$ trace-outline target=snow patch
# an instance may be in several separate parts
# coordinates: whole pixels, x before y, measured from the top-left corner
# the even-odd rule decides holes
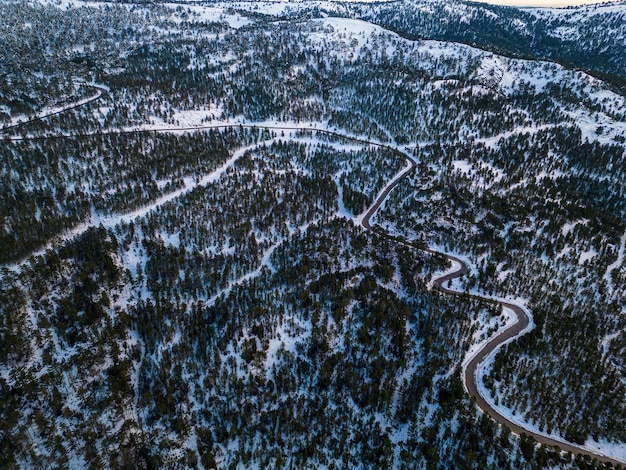
[[[626,248],[626,231],[621,238],[620,246],[618,251],[618,255],[616,260],[608,266],[603,276],[604,281],[606,282],[609,293],[611,294],[614,292],[614,288],[612,272],[619,268],[623,265],[625,256]]]

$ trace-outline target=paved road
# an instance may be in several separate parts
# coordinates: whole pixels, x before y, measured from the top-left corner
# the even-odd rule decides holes
[[[469,273],[467,266],[461,259],[445,254],[451,261],[458,263],[459,267],[456,271],[447,274],[438,278],[433,281],[433,288],[449,295],[469,297],[511,309],[516,314],[516,323],[498,333],[487,342],[473,357],[466,365],[462,372],[464,384],[468,392],[475,400],[477,406],[497,422],[508,427],[514,433],[519,435],[524,434],[531,436],[538,442],[550,446],[559,448],[563,451],[568,451],[576,455],[585,455],[605,463],[609,463],[615,466],[624,465],[624,462],[584,449],[574,444],[552,438],[532,432],[509,420],[487,402],[479,390],[477,384],[477,378],[478,368],[488,356],[506,342],[521,335],[530,323],[530,319],[526,311],[518,304],[486,298],[481,296],[464,293],[446,288],[445,283],[450,280],[461,277]],[[432,250],[427,250],[432,253],[438,253]]]
[[[433,288],[447,295],[462,296],[476,299],[485,302],[500,305],[513,311],[516,316],[516,322],[507,328],[500,331],[485,344],[480,349],[465,366],[462,372],[462,379],[469,394],[473,397],[478,408],[500,424],[506,426],[514,433],[518,435],[525,434],[532,437],[538,442],[545,445],[559,448],[563,451],[578,455],[588,456],[601,462],[609,463],[616,467],[626,464],[615,459],[582,448],[574,444],[544,436],[522,427],[511,421],[489,404],[479,390],[477,379],[478,368],[490,354],[506,342],[523,334],[530,324],[530,318],[526,311],[519,305],[453,290],[444,286],[446,282],[469,274],[469,269],[466,263],[456,257],[430,249],[424,249],[425,252],[446,257],[449,261],[458,264],[458,269],[434,279],[432,284]],[[371,218],[376,212],[392,190],[406,177],[416,169],[416,163],[414,159],[404,153],[385,145],[381,145],[403,156],[410,164],[410,168],[396,176],[379,195],[375,202],[366,213],[361,223],[365,229],[372,229]]]
[[[408,175],[415,171],[416,167],[416,162],[412,158],[406,157],[410,164],[409,168],[396,176],[382,191],[372,206],[371,206],[363,217],[361,224],[367,230],[373,229],[370,223],[371,218],[376,212],[392,190]]]
[[[447,281],[469,274],[468,266],[461,260],[450,255],[430,249],[425,249],[422,251],[435,255],[443,256],[458,264],[459,269],[433,280],[433,288],[447,295],[464,296],[479,299],[484,302],[499,304],[512,310],[515,314],[517,319],[516,323],[498,333],[481,348],[465,366],[462,379],[468,392],[474,399],[478,408],[500,424],[506,426],[518,435],[525,434],[534,438],[537,442],[579,455],[583,455],[616,466],[624,466],[626,463],[580,447],[574,444],[560,441],[535,433],[512,422],[489,404],[480,393],[477,385],[476,374],[481,363],[495,350],[507,341],[517,337],[529,326],[530,319],[525,310],[519,305],[455,291],[444,287]],[[380,147],[391,151],[408,162],[409,167],[394,177],[381,192],[361,220],[361,225],[368,230],[372,230],[371,219],[391,192],[402,180],[416,170],[417,163],[411,156],[387,144],[348,136],[333,131],[308,127],[255,125],[245,124],[219,124],[191,127],[175,127],[164,129],[147,129],[120,131],[106,131],[89,134],[77,134],[53,136],[20,138],[15,140],[33,140],[68,137],[86,137],[90,135],[138,133],[151,133],[181,131],[192,131],[229,128],[237,127],[287,131],[291,130],[316,132],[344,139],[353,142]]]

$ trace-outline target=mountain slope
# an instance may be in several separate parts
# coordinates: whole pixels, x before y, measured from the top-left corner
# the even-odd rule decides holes
[[[111,48],[70,71],[52,66],[49,75],[38,77],[27,57],[12,71],[23,69],[24,90],[34,90],[56,73],[79,90],[86,81],[107,90],[95,101],[3,131],[1,186],[1,307],[0,396],[2,465],[28,467],[258,467],[583,468],[595,465],[512,436],[477,411],[463,390],[459,369],[467,351],[507,322],[506,314],[479,300],[442,296],[426,288],[434,273],[446,269],[445,262],[416,248],[429,244],[467,257],[475,269],[457,286],[483,295],[519,296],[532,308],[537,328],[502,351],[490,367],[484,383],[498,402],[533,426],[578,441],[597,441],[622,455],[624,447],[624,277],[626,101],[602,80],[551,62],[509,58],[463,44],[412,39],[355,17],[380,14],[390,7],[319,4],[107,5],[62,9],[6,2],[2,7],[34,25],[41,14],[48,22],[88,31]],[[365,231],[357,222],[379,192],[406,165],[397,153],[340,135],[399,145],[416,158],[417,170],[394,189],[372,222],[383,231]],[[63,86],[38,94],[26,114],[58,105]],[[76,44],[58,39],[46,60],[55,65],[70,56]],[[91,27],[109,15],[133,19],[125,26]],[[355,18],[322,18],[326,8]],[[6,105],[8,123],[24,112]],[[304,128],[330,129],[338,134],[313,132]],[[55,27],[36,33],[54,36]]]

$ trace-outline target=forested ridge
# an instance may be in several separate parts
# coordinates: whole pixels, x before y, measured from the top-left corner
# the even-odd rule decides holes
[[[466,257],[473,269],[454,286],[473,294],[519,298],[532,310],[535,329],[501,349],[489,366],[484,385],[501,407],[539,430],[579,443],[596,443],[624,455],[626,411],[625,167],[626,103],[616,80],[601,81],[597,72],[619,75],[624,47],[594,53],[609,41],[624,46],[621,5],[565,10],[521,10],[457,3],[465,19],[439,2],[380,4],[99,4],[57,5],[17,1],[1,4],[0,160],[0,467],[337,468],[604,468],[589,458],[564,454],[512,434],[478,411],[463,389],[460,370],[467,353],[507,322],[506,314],[489,302],[467,296],[447,296],[427,288],[435,273],[448,269],[445,259],[420,250],[427,246]],[[393,189],[366,229],[359,222],[382,189],[406,167],[403,152],[415,160],[416,168]],[[526,34],[516,17],[546,30],[533,44],[517,40]],[[562,65],[574,59],[595,75]],[[495,20],[501,27],[498,37],[486,33]],[[571,49],[577,33],[589,38]],[[469,40],[474,27],[485,33]],[[438,30],[433,16],[448,26]],[[530,55],[557,61],[527,60]],[[577,57],[557,56],[568,49]],[[404,15],[387,16],[398,7]]]

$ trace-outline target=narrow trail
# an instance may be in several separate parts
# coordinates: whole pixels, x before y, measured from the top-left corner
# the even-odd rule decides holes
[[[459,268],[432,280],[432,288],[446,295],[461,296],[499,305],[514,311],[516,318],[516,322],[499,331],[465,362],[462,371],[462,379],[466,390],[475,401],[478,408],[498,423],[507,427],[515,434],[531,436],[539,443],[577,455],[586,456],[617,467],[625,466],[626,463],[587,448],[557,438],[534,432],[508,419],[482,395],[478,382],[479,369],[486,359],[505,343],[513,340],[527,332],[531,324],[531,319],[527,310],[520,305],[504,300],[490,298],[458,291],[445,287],[445,283],[468,274],[469,268],[465,262],[451,255],[424,247],[424,252],[445,257]],[[63,134],[56,136],[14,138],[13,140],[42,140],[49,139],[87,137],[96,135],[198,131],[214,129],[240,128],[276,131],[294,131],[318,133],[361,144],[389,150],[407,161],[407,166],[398,173],[380,192],[368,210],[357,220],[365,230],[373,230],[371,223],[372,218],[396,186],[416,170],[417,166],[415,159],[397,148],[388,144],[351,136],[327,129],[307,126],[302,126],[228,123],[188,127],[172,127],[157,129],[144,129],[108,131],[86,134]],[[162,197],[147,207],[133,213],[112,217],[107,225],[112,225],[114,220],[138,217],[192,189],[187,187]],[[64,242],[82,232],[90,226],[99,225],[102,221],[81,225],[80,230],[68,233],[53,240],[54,245]],[[204,178],[213,181],[238,157],[235,156],[228,160],[222,168]],[[13,266],[19,266],[23,261]]]
[[[236,162],[248,151],[262,145],[270,145],[278,139],[269,139],[241,148],[234,152],[231,157],[209,173],[204,175],[200,178],[187,177],[183,178],[184,186],[171,192],[162,195],[147,204],[129,212],[104,216],[94,215],[88,220],[54,237],[42,247],[26,256],[21,260],[11,264],[0,265],[11,271],[15,271],[31,257],[43,255],[46,251],[54,246],[58,246],[81,235],[91,228],[102,226],[107,229],[112,229],[122,223],[129,223],[174,200],[183,196],[199,187],[205,186],[216,181]]]
[[[93,88],[96,90],[96,94],[73,103],[46,111],[43,111],[33,116],[27,117],[27,120],[16,122],[0,127],[0,133],[40,120],[66,112],[86,105],[101,98],[104,93],[108,93],[107,89],[101,86],[94,84],[88,84],[86,83],[82,85],[89,88]],[[10,139],[18,141],[28,139],[28,138],[16,138]]]

